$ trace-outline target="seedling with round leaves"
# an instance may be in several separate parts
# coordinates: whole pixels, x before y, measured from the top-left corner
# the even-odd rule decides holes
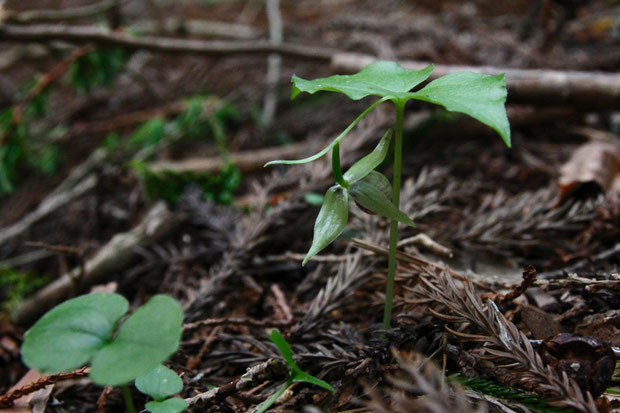
[[[166,295],[156,295],[132,314],[123,323],[119,322],[129,310],[129,304],[125,298],[117,294],[95,293],[81,296],[67,301],[53,308],[34,324],[32,328],[26,332],[22,349],[22,357],[25,364],[33,369],[46,374],[69,371],[90,363],[90,378],[94,383],[104,386],[122,386],[128,410],[134,411],[127,384],[154,369],[167,359],[177,350],[182,332],[183,312],[178,302]]]
[[[145,406],[146,410],[152,413],[178,413],[183,411],[187,406],[187,402],[183,399],[176,397],[169,397],[180,392],[183,387],[182,379],[172,370],[161,364],[150,371],[136,378],[135,383],[137,389],[141,392],[150,396],[153,400],[148,402]]]
[[[292,350],[289,344],[279,331],[274,329],[270,335],[270,340],[275,344],[289,368],[289,377],[285,383],[271,396],[260,405],[253,413],[265,413],[277,400],[293,383],[300,382],[306,383],[318,386],[331,392],[335,392],[334,388],[326,382],[311,375],[303,371],[294,360]]]
[[[432,64],[421,70],[408,70],[394,62],[378,61],[367,66],[355,75],[338,75],[312,80],[306,80],[294,75],[292,79],[293,84],[292,99],[302,92],[313,94],[320,91],[330,91],[344,94],[354,101],[373,95],[380,97],[358,116],[348,127],[320,152],[307,158],[299,160],[276,160],[266,164],[299,164],[314,161],[332,151],[332,169],[336,184],[328,189],[315,224],[312,245],[302,264],[331,243],[340,235],[347,225],[349,197],[353,198],[360,206],[391,220],[388,262],[388,270],[383,321],[383,328],[390,329],[392,311],[399,221],[408,225],[414,224],[399,208],[402,164],[402,139],[404,108],[409,99],[421,100],[442,106],[449,111],[464,113],[493,128],[501,137],[507,146],[511,145],[510,128],[505,109],[505,103],[507,94],[504,75],[492,76],[469,72],[462,72],[447,75],[430,82],[420,90],[412,92],[414,88],[427,80],[434,68]],[[386,101],[392,101],[396,110],[392,192],[391,202],[386,195],[386,188],[390,186],[388,179],[374,170],[386,157],[391,132],[386,133],[372,153],[361,159],[343,175],[340,167],[339,146],[342,139],[371,111]]]

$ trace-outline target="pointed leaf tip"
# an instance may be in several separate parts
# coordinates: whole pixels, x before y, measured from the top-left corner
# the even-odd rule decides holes
[[[460,72],[441,77],[431,82],[420,90],[412,94],[413,98],[444,106],[447,110],[466,114],[493,128],[500,135],[507,146],[511,147],[511,138],[510,127],[505,108],[507,94],[505,78],[504,74],[493,76],[470,72]]]
[[[305,265],[308,260],[330,244],[342,233],[346,226],[348,219],[348,192],[342,187],[335,185],[328,189],[325,195],[323,204],[315,222],[313,239],[311,247],[301,265]]]
[[[367,176],[367,175],[381,164],[385,158],[389,149],[392,134],[392,130],[388,128],[388,130],[381,139],[373,151],[355,163],[344,175],[344,179],[351,184],[352,184]]]

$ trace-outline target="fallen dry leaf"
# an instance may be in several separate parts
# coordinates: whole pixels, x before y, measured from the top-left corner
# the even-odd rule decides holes
[[[607,194],[615,194],[620,193],[620,145],[611,141],[591,141],[579,147],[562,167],[560,171],[559,186],[560,192],[558,204],[564,201],[569,195],[573,194],[580,188],[587,184],[594,184],[603,192]]]

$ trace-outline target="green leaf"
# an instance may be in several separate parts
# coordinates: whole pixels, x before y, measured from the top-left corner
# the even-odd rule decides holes
[[[270,335],[270,340],[275,344],[288,366],[291,372],[298,373],[304,373],[299,366],[298,366],[293,358],[292,350],[289,344],[277,329],[273,329]]]
[[[43,373],[53,373],[71,370],[85,365],[99,349],[103,347],[111,338],[117,323],[123,315],[127,312],[129,305],[126,299],[116,294],[97,293],[85,295],[69,300],[57,306],[43,316],[25,335],[24,343],[22,347],[22,356],[25,364],[34,369]]]
[[[378,61],[368,65],[355,75],[334,75],[329,77],[312,80],[305,80],[294,75],[292,79],[293,85],[292,98],[296,97],[300,92],[307,92],[312,94],[318,91],[329,91],[343,93],[353,100],[358,100],[370,95],[374,95],[391,99],[408,99],[409,91],[428,78],[434,68],[431,64],[426,68],[418,71],[406,69],[394,62],[384,61]]]
[[[156,295],[134,313],[122,324],[114,341],[96,354],[91,365],[91,380],[97,384],[114,386],[127,383],[157,366],[164,361],[177,350],[182,332],[183,313],[178,301],[164,295]]]
[[[464,113],[491,127],[499,133],[507,146],[511,147],[510,128],[505,109],[505,104],[507,93],[504,75],[491,76],[470,72],[461,72],[444,76],[431,82],[418,92],[413,93],[414,98],[444,106],[447,110]]]
[[[145,407],[148,412],[152,413],[179,413],[183,411],[187,408],[187,402],[183,399],[175,397],[160,401],[153,401],[146,403]]]
[[[364,178],[364,182],[369,184],[381,191],[389,200],[392,194],[392,186],[390,182],[387,177],[381,173],[376,171],[372,171]]]
[[[335,392],[335,390],[330,384],[309,374],[304,372],[299,373],[294,375],[292,379],[293,382],[302,382],[312,384],[323,388],[331,392]]]
[[[354,200],[363,207],[377,214],[399,221],[408,225],[414,226],[414,224],[405,213],[399,210],[390,200],[383,191],[374,181],[375,176],[373,179],[363,179],[352,185],[349,191]],[[379,173],[375,171],[377,175]]]
[[[156,401],[160,401],[172,395],[179,393],[183,387],[183,383],[181,379],[174,371],[167,367],[161,364],[144,374],[136,378],[135,384],[139,391],[148,395]]]
[[[320,206],[322,205],[324,200],[324,196],[321,194],[313,192],[309,192],[304,195],[304,197],[305,201],[309,204],[315,206]]]
[[[384,135],[378,144],[372,152],[361,159],[351,166],[351,167],[343,176],[346,181],[352,184],[367,176],[372,171],[383,162],[388,151],[392,134],[392,130],[390,128]]]
[[[334,388],[324,381],[317,378],[301,370],[293,358],[292,350],[289,344],[277,329],[271,331],[270,339],[276,346],[280,352],[288,366],[291,372],[291,382],[303,382],[316,385],[332,392],[335,392]]]
[[[348,220],[348,192],[336,184],[327,190],[323,204],[315,222],[313,239],[311,247],[301,265],[305,265],[307,261],[335,240],[342,232],[345,228]]]

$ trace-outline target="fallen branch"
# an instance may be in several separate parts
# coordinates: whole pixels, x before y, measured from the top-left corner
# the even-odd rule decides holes
[[[98,46],[113,46],[170,53],[187,53],[211,55],[248,54],[261,54],[278,53],[284,56],[321,61],[330,61],[334,51],[324,48],[284,43],[277,45],[269,41],[235,41],[184,39],[150,36],[136,37],[123,33],[90,26],[77,26],[42,24],[24,26],[12,24],[0,25],[0,41],[33,42],[44,42],[54,40],[62,40],[76,44],[83,44],[92,43]]]
[[[292,320],[275,320],[263,319],[259,320],[243,317],[245,318],[216,318],[206,319],[195,322],[184,324],[183,329],[185,331],[191,330],[202,327],[208,327],[231,325],[242,325],[265,328],[266,327],[278,327],[283,328],[289,326],[292,322]]]
[[[26,23],[43,22],[53,20],[62,20],[77,19],[95,16],[103,13],[117,6],[120,0],[105,0],[100,2],[80,7],[65,9],[49,9],[31,10],[10,14],[7,18],[7,22]]]
[[[316,142],[305,142],[257,150],[239,152],[230,154],[230,161],[243,172],[252,171],[263,167],[264,164],[274,159],[286,159],[299,157],[303,156],[309,152],[316,146]],[[219,171],[226,165],[227,161],[220,156],[206,158],[191,158],[178,161],[160,161],[149,163],[149,169],[154,172],[170,171],[179,172],[189,171],[210,173]]]
[[[16,310],[13,316],[16,323],[23,325],[31,322],[48,309],[70,296],[75,290],[82,291],[95,284],[117,274],[132,263],[138,256],[135,248],[147,246],[167,235],[182,222],[182,217],[173,214],[164,203],[156,203],[139,224],[130,231],[118,234],[99,250],[96,255],[86,262],[83,268],[78,267],[60,277],[24,301]]]
[[[218,399],[222,400],[226,397],[241,390],[247,389],[268,380],[281,380],[287,377],[288,369],[283,360],[277,359],[270,359],[248,369],[246,373],[240,377],[228,383],[199,394],[189,398],[185,399],[189,406],[196,408],[200,408],[213,399]]]
[[[563,105],[581,107],[589,109],[612,109],[620,107],[620,75],[616,74],[595,72],[518,69],[481,66],[435,65],[435,69],[431,75],[430,80],[449,74],[464,71],[471,71],[494,75],[505,73],[508,91],[508,97],[509,103],[527,103],[541,105]],[[334,71],[340,73],[353,73],[360,70],[368,64],[376,60],[375,57],[357,54],[343,53],[337,53],[332,57],[331,64]],[[430,63],[414,61],[401,61],[405,68],[418,70],[426,67]]]
[[[0,231],[0,245],[7,241],[24,233],[35,223],[66,205],[73,200],[79,197],[94,188],[99,180],[93,173],[87,177],[77,185],[66,190],[66,191],[50,194],[47,198],[43,200],[35,210],[24,217],[19,221],[1,230]]]
[[[175,34],[183,34],[198,37],[215,37],[235,39],[254,39],[259,37],[260,31],[251,26],[240,24],[201,20],[188,19],[177,17],[168,17],[161,24],[155,21],[144,21],[133,24],[128,27],[137,35],[150,35],[158,33]]]

